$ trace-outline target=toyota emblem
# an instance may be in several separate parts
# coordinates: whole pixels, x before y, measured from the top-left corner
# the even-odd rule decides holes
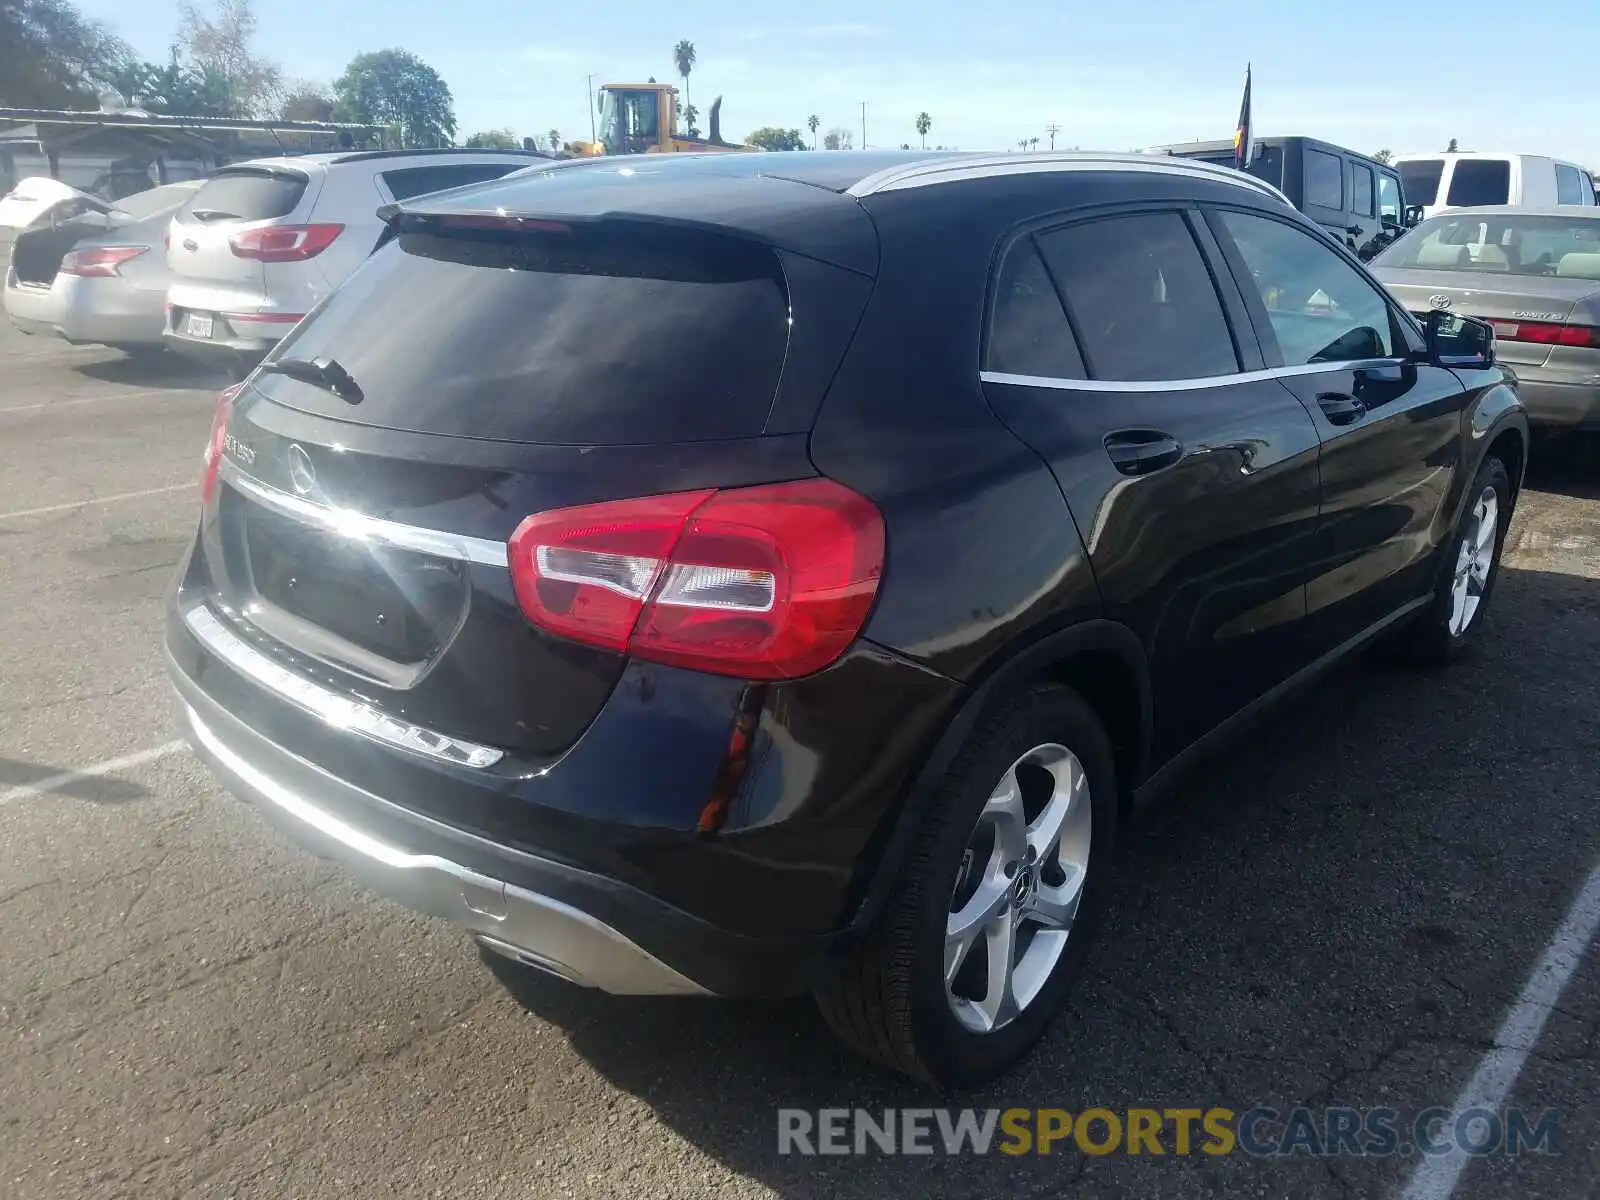
[[[1451,305],[1452,301],[1448,296],[1441,294],[1436,294],[1428,297],[1428,302],[1431,308],[1438,310],[1448,309]]]
[[[289,478],[295,492],[303,497],[311,494],[316,488],[316,474],[308,454],[299,444],[291,444],[288,451],[288,462]]]

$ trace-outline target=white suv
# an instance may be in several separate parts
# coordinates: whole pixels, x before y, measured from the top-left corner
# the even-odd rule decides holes
[[[368,256],[384,229],[376,211],[383,205],[418,195],[495,179],[545,157],[531,151],[437,150],[348,152],[253,160],[217,170],[173,219],[167,233],[167,259],[171,277],[167,295],[166,342],[174,350],[242,372],[248,371],[320,300],[348,277]]]

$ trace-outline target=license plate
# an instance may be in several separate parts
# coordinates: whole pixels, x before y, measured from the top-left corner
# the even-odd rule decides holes
[[[196,338],[209,339],[213,337],[214,318],[210,315],[190,313],[186,318],[185,331],[187,336]]]

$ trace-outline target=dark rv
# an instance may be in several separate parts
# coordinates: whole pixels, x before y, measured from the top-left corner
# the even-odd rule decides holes
[[[596,158],[401,203],[393,236],[217,406],[193,542],[169,600],[166,646],[185,736],[234,791],[376,887],[470,930],[502,973],[534,968],[617,993],[814,995],[840,1036],[870,1056],[928,1080],[971,1085],[1018,1061],[1064,1004],[1110,882],[1117,828],[1162,779],[1273,700],[1384,633],[1438,661],[1480,637],[1522,472],[1528,424],[1486,324],[1436,313],[1418,323],[1343,249],[1257,179],[1209,164],[1136,156],[859,153]]]
[[[1249,173],[1275,186],[1299,209],[1343,242],[1365,262],[1383,250],[1416,222],[1418,214],[1408,211],[1401,178],[1396,169],[1368,156],[1312,138],[1293,136],[1256,139]],[[1214,140],[1151,147],[1148,153],[1163,153],[1231,167],[1236,162],[1232,140]]]

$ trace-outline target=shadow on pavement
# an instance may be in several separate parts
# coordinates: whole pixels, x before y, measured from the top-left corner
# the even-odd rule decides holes
[[[171,352],[164,351],[127,355],[77,365],[74,369],[80,374],[107,383],[155,388],[170,387],[176,389],[220,389],[232,382],[226,373]]]
[[[149,789],[135,782],[108,776],[87,776],[49,788],[49,794],[63,796],[104,804],[119,804],[145,798],[151,794]],[[32,786],[65,773],[61,768],[45,766],[0,757],[0,793],[14,788]]]
[[[1593,500],[1600,499],[1600,433],[1544,435],[1536,438],[1529,459],[1525,486],[1576,498]]]
[[[509,985],[522,1005],[564,1028],[574,1048],[610,1082],[642,1099],[682,1138],[785,1197],[907,1194],[922,1196],[1039,1195],[1231,1194],[1264,1188],[1308,1195],[1372,1194],[1403,1179],[1404,1160],[1094,1157],[1070,1149],[1047,1157],[809,1158],[777,1155],[777,1109],[837,1107],[1200,1107],[1388,1104],[1409,1109],[1452,1103],[1597,852],[1593,800],[1600,791],[1600,681],[1600,581],[1512,567],[1505,574],[1482,642],[1448,671],[1419,671],[1364,656],[1289,704],[1170,789],[1128,830],[1109,917],[1070,1002],[1038,1050],[1010,1077],[974,1095],[948,1098],[865,1065],[833,1041],[810,1005],[618,999],[519,973]]]

